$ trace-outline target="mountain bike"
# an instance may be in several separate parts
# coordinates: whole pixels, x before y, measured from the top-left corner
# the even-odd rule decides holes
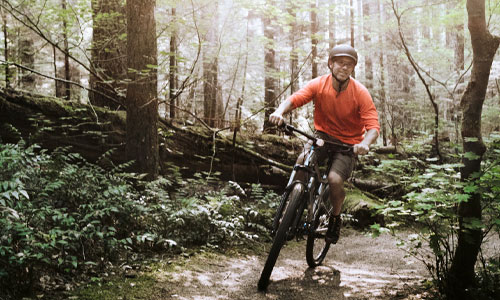
[[[309,267],[314,268],[322,263],[330,247],[330,243],[324,241],[332,208],[329,198],[329,185],[327,179],[333,159],[333,152],[340,152],[353,155],[353,146],[323,140],[306,133],[288,124],[283,124],[278,128],[290,136],[295,132],[307,137],[312,144],[309,151],[305,155],[304,164],[296,164],[294,167],[275,214],[272,227],[273,242],[258,283],[258,289],[262,291],[267,289],[272,271],[281,250],[285,243],[295,238],[300,239],[307,235],[306,258]],[[318,147],[326,147],[329,153],[327,164],[320,168],[318,160]],[[304,174],[305,179],[295,179],[297,172]]]

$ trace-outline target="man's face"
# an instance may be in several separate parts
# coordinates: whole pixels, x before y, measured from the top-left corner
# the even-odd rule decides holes
[[[347,80],[352,73],[354,69],[356,64],[355,60],[349,57],[336,57],[332,60],[329,60],[329,67],[334,75],[341,81],[343,81]]]

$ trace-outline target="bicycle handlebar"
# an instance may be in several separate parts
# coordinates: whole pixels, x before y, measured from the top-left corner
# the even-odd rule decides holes
[[[294,132],[296,132],[308,138],[314,142],[317,145],[316,143],[319,138],[313,136],[298,129],[291,125],[284,122],[282,124],[278,126],[278,129],[290,135]],[[326,144],[343,148],[348,152],[352,153],[354,148],[353,146],[335,142],[331,141],[327,141],[323,140]]]

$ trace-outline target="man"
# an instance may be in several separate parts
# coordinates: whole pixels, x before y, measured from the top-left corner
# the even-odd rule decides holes
[[[335,141],[353,145],[354,154],[359,155],[368,154],[370,146],[378,138],[380,126],[378,120],[378,115],[372,99],[366,87],[350,76],[359,60],[356,50],[348,45],[337,45],[329,52],[328,65],[331,73],[315,78],[285,101],[270,115],[269,120],[272,124],[279,125],[283,123],[285,114],[313,100],[315,105],[314,114],[314,124],[317,136],[325,140]],[[341,220],[340,213],[345,196],[344,183],[350,176],[356,159],[348,154],[335,153],[332,165],[328,178],[330,189],[330,198],[333,210],[329,222],[328,230],[326,236],[326,242],[336,243],[340,235]],[[311,147],[308,142],[296,163],[303,163],[304,155]]]

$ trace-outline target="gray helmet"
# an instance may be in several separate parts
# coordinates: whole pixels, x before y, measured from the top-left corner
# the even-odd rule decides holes
[[[329,56],[329,60],[331,60],[336,57],[349,57],[353,59],[357,65],[358,60],[358,56],[356,50],[352,47],[350,45],[342,44],[343,45],[338,45],[334,47],[330,50]]]

